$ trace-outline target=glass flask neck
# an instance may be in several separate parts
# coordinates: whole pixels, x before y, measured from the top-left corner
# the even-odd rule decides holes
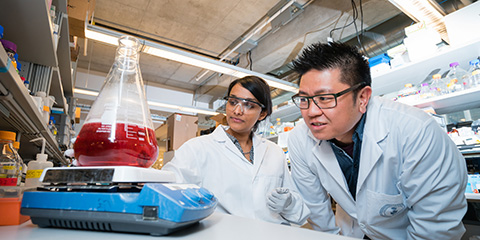
[[[120,69],[120,70],[133,71],[136,69],[139,59],[139,48],[140,44],[139,40],[133,37],[128,36],[124,36],[119,39],[119,46],[116,51],[115,62]]]

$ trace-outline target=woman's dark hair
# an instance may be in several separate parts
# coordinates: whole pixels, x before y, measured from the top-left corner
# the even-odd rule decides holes
[[[346,44],[334,42],[324,44],[320,43],[313,44],[304,49],[300,57],[293,61],[293,69],[300,74],[300,77],[309,71],[313,69],[320,71],[337,68],[341,70],[342,78],[339,80],[343,83],[353,86],[359,83],[364,83],[364,86],[371,86],[371,78],[368,60],[361,54],[355,46],[350,46]]]
[[[264,105],[264,108],[262,108],[262,112],[266,112],[267,114],[264,119],[271,115],[272,111],[272,105],[270,89],[269,85],[262,79],[258,77],[254,76],[247,76],[242,78],[237,79],[231,82],[228,88],[227,95],[228,97],[232,89],[236,84],[241,84],[241,86],[248,90],[260,103]],[[257,121],[253,127],[253,131],[256,130],[260,121]]]

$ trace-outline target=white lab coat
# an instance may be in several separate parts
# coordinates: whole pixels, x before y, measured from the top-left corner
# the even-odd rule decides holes
[[[280,147],[272,142],[265,139],[256,134],[253,135],[254,158],[253,165],[248,161],[228,137],[225,131],[227,127],[219,125],[212,134],[191,139],[185,143],[176,151],[173,160],[165,165],[162,169],[174,172],[179,183],[192,183],[210,190],[217,198],[219,203],[217,207],[218,211],[224,212],[234,215],[277,223],[287,223],[286,219],[293,223],[300,224],[304,223],[308,217],[309,211],[295,188],[286,164],[285,155]],[[286,187],[290,189],[294,198],[294,208],[287,213],[283,214],[284,219],[280,215],[269,210],[266,203],[266,196],[277,187]]]
[[[467,206],[464,193],[467,180],[466,164],[463,157],[448,136],[430,116],[419,109],[395,102],[374,97],[368,104],[361,151],[359,171],[355,202],[351,196],[346,181],[329,142],[317,140],[304,123],[299,125],[289,134],[288,145],[292,168],[292,177],[312,213],[310,217],[314,229],[361,238],[365,234],[373,239],[459,239],[465,230],[461,221],[466,211]],[[329,195],[337,202],[336,217],[332,213]]]

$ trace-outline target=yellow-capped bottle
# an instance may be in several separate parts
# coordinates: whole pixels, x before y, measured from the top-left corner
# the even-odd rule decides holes
[[[21,179],[21,167],[23,164],[19,158],[18,154],[13,146],[13,141],[14,143],[16,135],[14,132],[6,131],[0,131],[0,146],[1,150],[0,161],[0,186],[17,186],[20,184],[19,179]]]

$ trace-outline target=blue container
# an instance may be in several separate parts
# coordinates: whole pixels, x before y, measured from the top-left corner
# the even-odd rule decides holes
[[[386,63],[390,64],[390,57],[385,53],[371,58],[367,61],[369,61],[369,66],[372,67],[376,66],[377,65],[382,63]]]

